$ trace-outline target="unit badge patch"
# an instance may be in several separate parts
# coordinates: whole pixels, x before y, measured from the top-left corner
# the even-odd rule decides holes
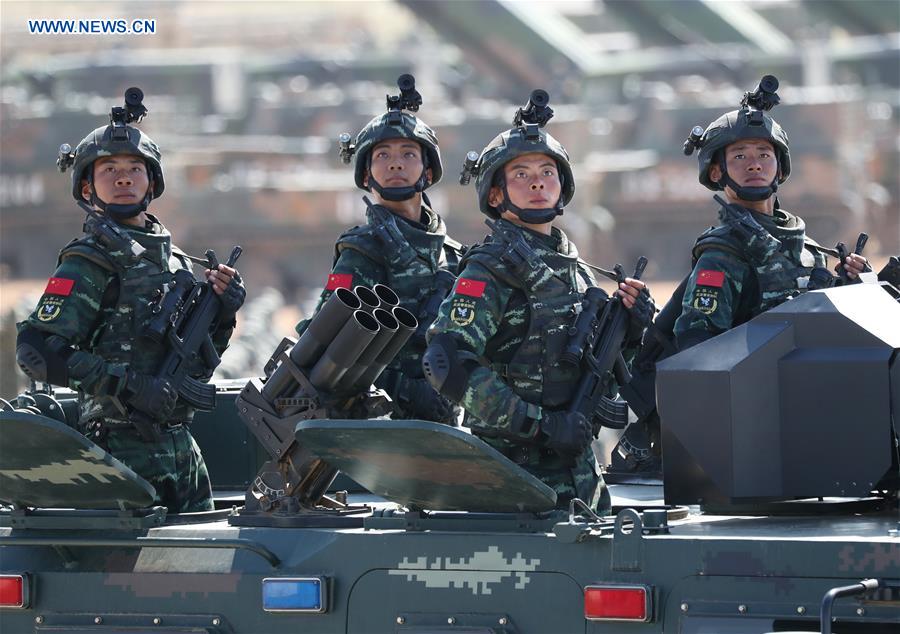
[[[45,295],[37,310],[37,316],[40,322],[49,322],[55,320],[60,314],[64,301],[61,297]]]
[[[697,310],[706,315],[712,314],[718,307],[718,296],[719,292],[716,288],[698,287],[694,290],[692,305]]]
[[[451,303],[450,318],[453,323],[462,327],[470,325],[474,321],[475,315],[475,302],[471,300],[460,297],[455,297]]]

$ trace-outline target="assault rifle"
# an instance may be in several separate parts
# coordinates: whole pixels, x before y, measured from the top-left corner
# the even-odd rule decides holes
[[[569,411],[582,413],[593,423],[597,434],[601,425],[620,430],[627,425],[627,404],[607,396],[613,377],[621,385],[627,383],[630,378],[621,352],[629,326],[630,316],[617,295],[607,298],[606,293],[597,287],[592,287],[586,291],[582,304],[582,309],[569,331],[569,341],[560,361],[570,365],[583,363],[587,371],[583,374],[571,403]],[[632,278],[640,280],[648,261],[646,257],[641,256],[636,265]],[[625,274],[622,266],[618,263],[614,268],[618,283],[624,282]]]
[[[195,280],[188,270],[180,270],[175,273],[173,282],[159,299],[148,327],[142,335],[158,343],[166,342],[167,350],[163,360],[154,376],[167,381],[183,400],[196,409],[209,412],[215,408],[216,387],[192,378],[187,372],[193,367],[192,360],[199,356],[211,373],[219,364],[220,358],[213,345],[211,335],[216,326],[221,307],[221,301],[209,282],[202,283]],[[129,413],[129,419],[145,441],[156,441],[159,437],[153,425],[154,421],[137,409]],[[219,263],[212,249],[206,251],[208,269],[216,269]],[[241,246],[235,246],[227,262],[228,267],[235,264],[242,251]]]
[[[162,299],[145,335],[156,341],[161,341],[165,337],[167,352],[155,376],[169,382],[178,393],[179,397],[193,407],[202,411],[211,411],[215,406],[216,387],[200,381],[188,375],[193,359],[200,357],[211,372],[220,364],[220,358],[214,347],[211,336],[216,326],[222,303],[209,282],[195,282],[189,272],[180,275],[178,271],[173,285]],[[226,265],[232,268],[242,252],[241,246],[234,246]],[[208,260],[208,268],[215,270],[219,264],[214,251],[210,249],[206,253]]]

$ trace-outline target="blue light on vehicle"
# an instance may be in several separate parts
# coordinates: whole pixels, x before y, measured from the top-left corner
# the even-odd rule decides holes
[[[327,605],[325,577],[295,577],[293,578],[265,578],[262,582],[262,603],[264,611],[277,612],[302,612],[325,613]]]

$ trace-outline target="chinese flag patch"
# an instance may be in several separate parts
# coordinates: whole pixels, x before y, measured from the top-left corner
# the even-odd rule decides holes
[[[697,285],[702,286],[722,288],[724,282],[725,274],[721,271],[709,270],[700,270],[697,276]]]
[[[330,274],[328,277],[325,289],[331,291],[341,288],[350,289],[352,285],[352,274]]]
[[[71,294],[75,281],[71,279],[54,277],[49,279],[48,283],[44,291],[44,294],[48,294],[62,296],[68,296]]]
[[[484,293],[487,282],[464,278],[460,278],[457,282],[455,290],[457,294],[465,295],[473,297],[481,297]]]

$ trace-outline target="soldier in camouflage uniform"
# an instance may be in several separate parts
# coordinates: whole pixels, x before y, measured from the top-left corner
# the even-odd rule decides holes
[[[456,425],[458,409],[434,390],[422,374],[421,357],[425,349],[424,330],[434,317],[422,314],[433,293],[448,293],[462,251],[459,243],[448,237],[442,217],[431,208],[425,190],[442,179],[442,167],[437,138],[431,128],[422,121],[402,110],[394,97],[389,99],[387,112],[372,119],[358,134],[353,145],[345,140],[342,155],[348,163],[352,155],[356,186],[372,194],[374,204],[365,196],[367,224],[354,227],[337,238],[333,267],[317,306],[317,312],[336,289],[385,284],[398,294],[401,306],[411,311],[424,325],[406,344],[376,381],[376,386],[385,390],[394,402],[393,418],[427,420]],[[310,320],[303,320],[295,328],[302,335]]]
[[[553,222],[573,196],[575,187],[568,156],[563,146],[535,123],[516,127],[497,136],[482,152],[474,168],[480,211],[493,219],[493,235],[466,253],[453,293],[442,304],[438,317],[429,331],[429,345],[424,358],[425,371],[437,390],[466,409],[466,422],[475,433],[556,491],[559,506],[564,508],[576,496],[602,514],[610,511],[610,498],[591,447],[593,425],[582,414],[567,412],[583,369],[559,363],[568,339],[568,331],[587,287],[596,285],[592,272],[579,257],[575,246]],[[616,291],[633,316],[629,342],[636,343],[652,315],[652,302],[643,283],[630,278]]]
[[[158,145],[134,126],[113,124],[93,130],[73,152],[60,157],[61,170],[72,164],[72,195],[88,213],[83,234],[61,250],[55,270],[34,312],[18,325],[17,362],[31,379],[78,390],[80,409],[79,429],[156,487],[157,503],[167,506],[170,512],[193,512],[213,509],[209,477],[200,451],[188,429],[194,411],[179,400],[173,386],[155,376],[167,348],[144,335],[155,305],[178,269],[191,269],[188,257],[171,243],[170,233],[146,207],[162,194],[165,186]],[[221,264],[217,270],[205,270],[205,276],[223,302],[213,341],[218,354],[223,352],[235,326],[235,315],[246,295],[236,270]],[[190,375],[206,381],[213,372],[197,359]]]
[[[681,314],[673,328],[679,350],[689,347],[743,323],[806,289],[811,276],[823,274],[830,279],[823,250],[805,234],[805,223],[801,218],[781,208],[775,193],[790,175],[791,165],[787,134],[778,123],[765,111],[778,103],[776,78],[767,75],[759,85],[770,90],[746,94],[741,109],[725,114],[710,124],[702,134],[692,133],[685,150],[699,149],[699,180],[707,189],[724,192],[725,200],[717,196],[721,224],[704,232],[693,246],[694,267],[684,292]],[[852,253],[841,263],[851,281],[867,268],[866,258]],[[760,102],[760,95],[769,100]]]

